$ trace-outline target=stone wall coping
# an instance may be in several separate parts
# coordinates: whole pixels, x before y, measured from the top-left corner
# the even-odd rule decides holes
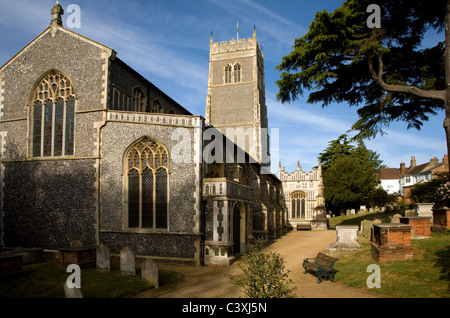
[[[336,230],[339,229],[359,229],[359,225],[336,225]]]
[[[61,248],[57,249],[60,251],[67,252],[74,252],[83,251],[96,250],[96,247],[89,246],[91,247],[75,247]]]
[[[407,224],[399,223],[381,223],[380,224],[376,224],[372,225],[375,227],[386,228],[410,228],[411,226]]]
[[[417,219],[431,219],[431,217],[423,216],[410,216],[408,217],[400,217],[400,219],[414,219],[412,220]]]

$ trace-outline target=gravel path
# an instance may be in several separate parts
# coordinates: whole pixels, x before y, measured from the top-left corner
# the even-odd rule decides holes
[[[317,284],[317,278],[311,274],[303,274],[302,261],[306,258],[316,256],[319,251],[325,251],[328,245],[336,241],[336,233],[333,229],[324,231],[292,231],[274,241],[271,245],[267,246],[264,251],[271,251],[279,253],[286,263],[286,268],[291,271],[290,276],[296,287],[291,297],[296,298],[370,298],[379,296],[352,288],[348,287],[341,283],[325,280]],[[165,285],[157,289],[151,289],[134,296],[140,298],[235,298],[244,297],[240,287],[233,284],[225,274],[238,274],[243,273],[236,263],[228,267],[210,266],[197,267],[176,265],[159,264],[160,269],[174,270],[182,273],[186,276],[177,282]]]

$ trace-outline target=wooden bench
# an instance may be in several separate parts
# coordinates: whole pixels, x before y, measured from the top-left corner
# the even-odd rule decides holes
[[[334,281],[335,271],[333,267],[338,259],[319,252],[315,258],[308,258],[304,260],[302,265],[305,270],[304,274],[306,274],[309,270],[315,273],[318,278],[317,283],[321,283],[323,278],[327,278]]]

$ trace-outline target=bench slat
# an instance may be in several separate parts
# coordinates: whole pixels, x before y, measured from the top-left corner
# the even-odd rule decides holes
[[[314,259],[308,258],[303,261],[303,266],[305,270],[304,274],[306,274],[308,270],[315,272],[318,279],[317,283],[319,283],[323,280],[321,279],[327,277],[334,281],[334,276],[335,272],[333,267],[335,263],[338,259],[319,252]]]

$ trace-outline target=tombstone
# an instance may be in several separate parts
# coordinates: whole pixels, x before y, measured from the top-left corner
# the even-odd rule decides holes
[[[336,256],[343,255],[351,253],[358,251],[361,247],[358,241],[358,235],[359,225],[337,225],[336,230],[337,238],[335,243],[331,244],[327,247],[327,253],[333,255],[331,256]]]
[[[430,223],[433,224],[433,210],[432,210],[434,203],[418,203],[414,205],[415,216],[422,217],[430,217]]]
[[[127,274],[130,275],[136,275],[136,269],[135,265],[136,265],[135,253],[128,247],[126,247],[120,250],[120,269],[121,273]]]
[[[400,220],[401,217],[402,219],[402,215],[400,214],[396,214],[392,216],[391,219],[391,223],[401,223]]]
[[[360,208],[360,212],[366,212],[366,205],[361,205]]]
[[[101,245],[97,246],[96,261],[97,269],[110,271],[111,270],[110,261],[110,249],[106,246],[103,244],[99,244]]]
[[[351,213],[353,216],[356,212],[355,209],[351,209]]]
[[[383,222],[382,221],[378,219],[374,219],[376,220],[363,220],[361,223],[361,234],[366,238],[370,239],[371,235],[372,228],[374,224],[378,224]]]
[[[443,208],[434,209],[432,210],[433,220],[433,225],[439,226],[444,229],[450,229],[450,209],[447,207],[441,207]]]
[[[393,260],[403,260],[413,258],[413,250],[411,246],[411,226],[403,223],[384,223],[382,224],[377,224],[373,226],[373,231],[371,239],[371,257],[377,262],[383,262]]]
[[[156,287],[154,288],[159,288],[159,276],[158,265],[156,261],[147,258],[143,261],[141,265],[141,269],[142,279],[154,285]]]
[[[82,293],[81,288],[69,288],[65,281],[64,285],[64,289],[66,297],[67,298],[83,298],[83,297]]]
[[[400,223],[407,224],[411,225],[411,239],[418,239],[429,238],[431,235],[430,217],[401,217],[400,219]]]

